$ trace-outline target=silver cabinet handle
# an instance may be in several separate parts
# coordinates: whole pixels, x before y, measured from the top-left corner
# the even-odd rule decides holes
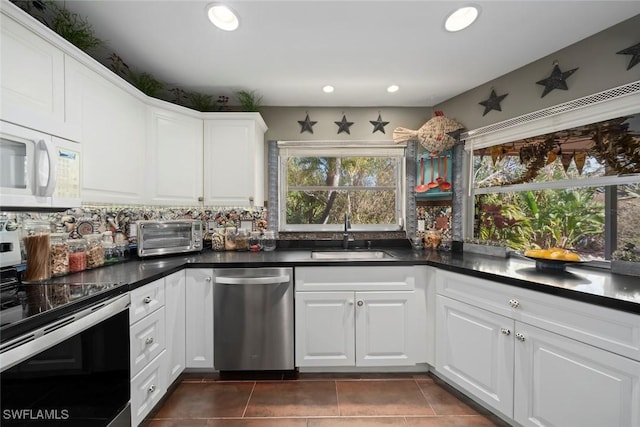
[[[150,296],[148,296],[144,298],[143,302],[146,304],[147,304],[151,303],[152,299]]]
[[[524,335],[520,333],[517,333],[515,334],[516,338],[517,339],[522,342],[526,341],[525,340],[525,336]]]
[[[358,300],[360,301],[357,301],[357,305],[360,307],[361,307],[365,304],[364,303],[362,300]]]
[[[152,337],[147,337],[145,341],[145,344],[148,345],[153,343],[154,342],[154,338]]]
[[[213,279],[211,277],[207,277],[206,276],[205,281],[209,282]]]
[[[513,308],[518,308],[520,305],[519,301],[515,300],[516,299],[512,299],[510,300],[509,301],[509,305]]]
[[[147,390],[148,393],[153,393],[157,387],[153,384],[149,386]]]
[[[511,333],[509,329],[507,328],[501,328],[501,333],[508,336]]]

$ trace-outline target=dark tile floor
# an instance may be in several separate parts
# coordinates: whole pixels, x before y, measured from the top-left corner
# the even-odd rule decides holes
[[[191,374],[184,374],[159,407],[143,423],[144,427],[374,427],[382,426],[425,427],[475,427],[508,426],[504,422],[473,403],[430,374],[300,374],[296,380],[221,380],[217,375]]]

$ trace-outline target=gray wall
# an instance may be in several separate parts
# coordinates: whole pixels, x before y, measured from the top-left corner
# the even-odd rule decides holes
[[[433,110],[429,107],[413,107],[409,108],[397,107],[381,107],[377,108],[363,107],[263,107],[260,111],[269,129],[265,136],[265,140],[362,140],[391,140],[393,131],[397,127],[404,127],[416,130],[431,118]],[[305,119],[307,112],[311,121],[318,121],[313,127],[313,135],[307,132],[301,133],[301,127],[297,122]],[[350,134],[343,132],[337,135],[338,127],[334,122],[341,120],[344,113],[348,122],[355,122],[350,128]],[[384,121],[390,122],[385,127],[385,133],[379,132],[373,133],[373,125],[368,122],[377,120],[379,113]]]
[[[616,52],[640,43],[640,14],[632,18],[543,58],[495,79],[435,106],[433,110],[442,110],[446,116],[454,118],[464,125],[467,130],[474,129],[595,93],[631,82],[640,80],[640,64],[629,70],[626,69],[632,56],[616,54]],[[566,80],[569,90],[554,90],[541,99],[543,86],[535,84],[538,81],[547,78],[553,69],[553,63],[556,59],[562,72],[578,67],[577,71]],[[483,117],[484,107],[478,104],[488,98],[493,87],[498,95],[509,94],[501,103],[501,111],[491,111]]]

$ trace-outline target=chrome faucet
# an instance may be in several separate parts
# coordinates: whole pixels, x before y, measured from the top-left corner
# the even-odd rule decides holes
[[[348,231],[351,227],[351,225],[349,215],[349,211],[345,212],[344,221],[343,245],[344,250],[349,248],[349,236]]]

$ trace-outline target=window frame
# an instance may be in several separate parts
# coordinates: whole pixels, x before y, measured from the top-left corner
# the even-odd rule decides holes
[[[640,80],[615,88],[531,113],[464,133],[460,138],[465,141],[464,170],[468,171],[463,178],[468,192],[464,195],[462,204],[463,218],[463,239],[472,238],[474,233],[475,195],[505,193],[547,189],[560,189],[581,187],[604,186],[607,193],[605,211],[606,251],[614,251],[611,224],[615,230],[616,218],[612,218],[611,212],[615,197],[611,190],[614,186],[640,182],[640,174],[634,174],[618,176],[608,176],[566,180],[543,183],[529,183],[481,188],[475,188],[473,164],[473,152],[477,149],[490,147],[528,138],[629,115],[640,115],[640,89]],[[609,265],[609,260],[590,263],[592,265],[604,267]],[[606,252],[605,256],[612,255]]]
[[[343,232],[344,224],[288,224],[286,220],[288,184],[287,175],[287,163],[289,158],[294,157],[377,157],[396,158],[397,164],[395,175],[396,182],[395,189],[396,195],[395,224],[351,224],[350,232],[376,232],[404,230],[404,226],[407,209],[407,176],[406,143],[396,144],[390,141],[277,141],[278,153],[278,190],[279,198],[278,221],[279,232]],[[319,186],[317,187],[304,187],[310,189],[325,190],[333,187]],[[352,190],[364,189],[361,187],[347,187]],[[363,187],[367,189],[372,187]]]

